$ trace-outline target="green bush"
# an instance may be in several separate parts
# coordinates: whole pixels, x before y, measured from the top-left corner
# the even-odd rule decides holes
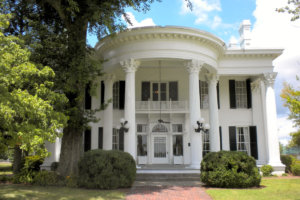
[[[81,187],[92,188],[107,189],[111,189],[129,187],[133,184],[136,174],[136,164],[134,160],[131,155],[125,152],[117,151],[113,150],[109,151],[99,150],[92,150],[87,152],[86,152],[82,158],[79,162],[79,169],[78,186]]]
[[[56,171],[58,167],[59,163],[60,162],[52,162],[50,168],[51,171]]]
[[[256,162],[254,158],[249,156],[243,152],[239,152],[235,151],[234,152],[226,151],[222,151],[218,152],[213,152],[206,154],[201,163],[201,172],[200,177],[202,182],[207,185],[212,187],[233,188],[244,188],[258,186],[260,185],[261,179],[258,168],[256,166]]]
[[[267,177],[268,176],[272,176],[272,172],[274,171],[273,167],[270,165],[265,165],[261,167],[261,171],[264,177],[265,175]]]
[[[73,175],[71,176],[67,176],[65,182],[65,184],[67,187],[76,188],[78,187],[78,177]]]
[[[292,170],[293,175],[298,176],[300,176],[300,163],[296,162],[298,163],[293,164],[291,167],[291,172]]]
[[[65,185],[64,180],[64,178],[58,175],[56,172],[43,170],[44,171],[40,171],[34,176],[33,180],[33,184],[35,185],[44,186],[61,186]]]
[[[296,161],[295,157],[294,157],[290,155],[281,155],[280,158],[281,158],[281,162],[284,164],[285,164],[286,167],[285,170],[286,173],[291,173],[292,171],[291,172],[291,167],[295,162]]]
[[[43,159],[43,158],[37,155],[33,156],[28,156],[21,162],[24,162],[24,165],[20,172],[14,176],[13,182],[16,183],[32,183],[35,175],[40,171],[40,165],[42,165],[44,160]]]

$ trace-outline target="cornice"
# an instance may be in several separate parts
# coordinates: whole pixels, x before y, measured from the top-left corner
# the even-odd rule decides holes
[[[168,40],[189,40],[194,42],[198,42],[203,45],[212,47],[212,48],[217,50],[222,55],[226,49],[226,45],[222,40],[215,36],[207,32],[195,29],[190,28],[170,26],[163,27],[157,26],[153,27],[144,27],[140,28],[128,29],[122,32],[106,37],[99,41],[95,47],[96,51],[104,52],[109,49],[114,48],[123,44],[124,44],[136,41],[141,41],[157,39]]]
[[[223,58],[267,58],[274,59],[281,55],[283,51],[283,49],[239,49],[237,50],[226,50],[222,57]]]

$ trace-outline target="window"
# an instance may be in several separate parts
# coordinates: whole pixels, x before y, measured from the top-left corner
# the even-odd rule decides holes
[[[203,109],[203,108],[207,109],[209,106],[208,101],[209,103],[208,87],[208,83],[205,81],[199,81],[200,88],[199,86],[200,94],[200,108]]]
[[[173,135],[173,155],[176,156],[183,156],[183,136],[181,135]]]
[[[103,127],[99,127],[98,130],[98,149],[103,149]]]
[[[210,143],[209,138],[209,131],[205,132],[207,133],[203,132],[202,134],[202,138],[203,148],[202,153],[203,157],[208,153],[210,152],[210,146],[209,141]]]
[[[152,132],[168,132],[168,130],[166,126],[160,123],[159,123],[152,128]]]
[[[89,129],[85,130],[84,135],[84,150],[85,152],[91,150],[91,131],[92,130]]]
[[[183,124],[172,124],[172,128],[173,132],[183,132],[182,125]]]
[[[148,101],[149,99],[153,101],[168,101],[166,100],[178,101],[178,82],[174,81],[170,82],[165,82],[161,83],[155,82],[149,83],[151,82],[142,82],[142,90],[141,95],[142,93],[141,100],[144,101]]]
[[[115,82],[113,85],[113,107],[114,109],[118,109],[119,107],[119,82]]]
[[[239,108],[247,108],[247,94],[246,85],[246,81],[236,81],[235,84],[236,100],[236,107]]]
[[[85,88],[85,109],[91,109],[92,99],[92,98],[90,94],[90,92],[91,88],[90,83],[88,83]]]
[[[120,132],[119,129],[117,129],[113,128],[112,149],[115,150],[119,150],[124,151],[124,132]]]
[[[147,156],[147,135],[138,135],[137,138],[137,142],[138,142],[137,146],[137,150],[138,156]]]
[[[148,128],[147,124],[138,124],[137,127],[137,132],[141,133],[143,132],[145,132],[143,133],[148,132]]]
[[[229,80],[229,84],[230,100],[230,108],[234,109],[237,108],[251,108],[252,106],[252,100],[251,87],[251,83],[250,79],[246,79],[248,80],[241,81]]]
[[[249,156],[250,154],[250,143],[248,127],[237,127],[236,130],[237,146],[237,151],[241,151],[247,153]]]

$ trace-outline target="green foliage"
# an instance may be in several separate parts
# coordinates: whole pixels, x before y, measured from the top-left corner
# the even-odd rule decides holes
[[[290,133],[291,138],[292,137],[290,141],[288,146],[291,147],[300,147],[300,128],[298,131]]]
[[[133,183],[135,179],[136,173],[136,164],[134,160],[131,155],[125,152],[112,150],[111,151],[97,150],[92,150],[85,153],[83,157],[79,163],[79,171],[78,184],[80,187],[93,188],[106,189],[110,189],[130,187]]]
[[[200,177],[202,182],[209,186],[215,187],[232,188],[239,188],[256,187],[260,185],[261,177],[258,170],[256,166],[256,162],[254,158],[249,156],[243,152],[219,151],[221,152],[212,152],[206,155],[203,159],[201,163],[201,172]]]
[[[273,167],[270,165],[264,165],[261,167],[261,171],[263,174],[263,176],[268,177],[268,176],[272,176],[272,172],[274,171]]]
[[[300,161],[297,161],[299,162],[295,162],[291,167],[291,170],[293,174],[293,175],[298,176],[300,176]]]
[[[58,167],[59,163],[60,162],[52,162],[50,168],[51,171],[56,171]]]
[[[279,12],[288,12],[288,13],[293,15],[293,18],[292,16],[291,21],[294,21],[299,19],[300,15],[300,1],[298,0],[288,0],[288,5],[284,7],[280,8],[277,8],[276,11]]]
[[[14,183],[32,183],[34,178],[38,173],[40,170],[40,165],[42,165],[44,160],[43,157],[36,155],[34,156],[29,156],[25,157],[24,161],[24,165],[20,173],[16,174],[14,177]]]
[[[20,148],[29,152],[34,152],[43,156],[48,156],[44,143],[46,141],[54,142],[55,138],[62,135],[57,130],[63,128],[67,121],[67,117],[62,113],[54,109],[67,102],[66,96],[53,91],[53,81],[55,74],[51,68],[35,64],[29,61],[30,52],[22,47],[22,41],[18,38],[14,36],[6,36],[3,32],[4,27],[0,27],[0,116],[0,148],[1,152],[6,151],[8,147],[13,147],[20,144]],[[0,25],[8,24],[5,14],[0,16]]]
[[[287,177],[289,175],[287,173],[283,173],[282,175],[283,177]]]
[[[70,175],[72,176],[67,176],[65,180],[65,185],[68,187],[73,188],[77,188],[78,186],[78,177],[74,175]]]
[[[290,155],[281,155],[280,158],[281,158],[281,162],[286,165],[285,172],[287,173],[291,173],[292,171],[291,172],[291,167],[295,162],[296,161],[295,157],[294,157]]]
[[[13,180],[13,176],[9,175],[0,175],[0,183],[5,183],[14,181]]]
[[[44,171],[40,171],[34,176],[33,180],[33,184],[35,185],[44,186],[62,186],[66,183],[64,183],[64,178],[60,176],[55,172],[51,171],[47,171],[43,170]]]

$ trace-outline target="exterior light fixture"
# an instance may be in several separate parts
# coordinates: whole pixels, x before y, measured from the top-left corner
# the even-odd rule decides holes
[[[128,123],[128,121],[123,118],[121,118],[120,121],[121,127],[118,129],[123,132],[128,132],[129,128]]]
[[[196,123],[198,124],[194,126],[195,132],[200,133],[202,130],[205,134],[206,133],[209,131],[210,127],[210,125],[208,124],[204,124],[204,120],[205,122],[204,118],[201,117]]]

